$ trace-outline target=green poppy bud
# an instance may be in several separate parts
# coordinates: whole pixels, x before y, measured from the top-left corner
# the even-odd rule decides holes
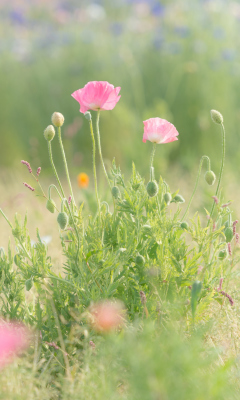
[[[51,120],[54,126],[57,127],[61,127],[63,125],[64,121],[64,117],[61,113],[57,112],[54,112],[52,115]]]
[[[33,284],[33,282],[31,278],[27,280],[26,279],[25,284],[26,290],[28,291],[32,288]]]
[[[164,200],[167,206],[168,205],[171,203],[172,198],[171,193],[167,192],[164,194]]]
[[[188,230],[189,226],[187,222],[183,221],[180,226],[182,229]]]
[[[54,137],[55,135],[55,130],[53,125],[49,125],[44,131],[44,136],[46,140],[50,142]]]
[[[221,260],[224,260],[227,256],[227,250],[225,249],[221,250],[220,250],[218,254],[218,258]]]
[[[91,113],[88,111],[87,110],[84,114],[84,117],[90,122],[92,120]]]
[[[185,201],[185,200],[181,195],[177,194],[173,199],[174,202],[180,203],[184,203]]]
[[[112,190],[112,195],[116,200],[119,196],[120,198],[120,192],[118,187],[117,186],[113,186],[111,192]]]
[[[226,239],[227,244],[228,243],[232,241],[230,240],[232,240],[234,235],[233,234],[233,229],[230,227],[226,227],[228,228],[225,228],[224,232]]]
[[[153,197],[157,195],[158,191],[158,186],[156,182],[157,181],[149,181],[146,188],[147,192],[150,197]]]
[[[51,212],[52,213],[54,213],[56,209],[56,205],[54,201],[52,199],[48,199],[46,203],[46,206],[47,210]]]
[[[213,171],[208,171],[206,172],[204,177],[206,182],[210,185],[213,185],[215,183],[216,177],[216,176]]]
[[[19,254],[15,254],[14,259],[14,263],[19,267],[21,264],[21,258]]]
[[[64,212],[60,212],[57,217],[57,221],[61,229],[64,230],[66,227],[68,223],[68,215]]]
[[[145,234],[151,234],[152,230],[152,227],[151,226],[146,224],[147,225],[143,225],[143,227],[142,227],[144,231]]]
[[[211,113],[211,117],[214,123],[218,124],[222,124],[223,122],[223,117],[221,113],[215,110],[211,110],[210,115]]]
[[[139,267],[143,267],[145,263],[145,258],[141,255],[137,255],[135,259],[135,264],[139,266]]]

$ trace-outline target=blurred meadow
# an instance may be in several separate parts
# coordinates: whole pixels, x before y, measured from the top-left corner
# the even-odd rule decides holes
[[[223,113],[227,136],[227,154],[224,180],[226,200],[236,200],[232,208],[237,208],[240,146],[239,141],[240,101],[239,91],[240,63],[239,47],[240,41],[240,4],[235,1],[213,0],[174,1],[142,0],[104,0],[86,1],[0,0],[0,79],[1,101],[0,113],[1,127],[0,163],[1,171],[1,183],[0,204],[8,212],[15,195],[21,197],[25,209],[27,197],[32,204],[32,196],[21,184],[28,179],[28,172],[19,160],[28,160],[35,169],[42,167],[41,180],[49,179],[51,172],[46,143],[42,131],[51,123],[50,116],[56,110],[65,116],[63,138],[72,178],[77,188],[77,174],[85,171],[90,177],[89,189],[93,187],[90,128],[70,94],[92,80],[107,80],[115,86],[121,86],[121,99],[117,107],[110,113],[102,112],[100,124],[104,157],[109,166],[114,156],[124,173],[129,176],[132,159],[143,176],[148,175],[148,161],[151,149],[150,145],[142,143],[143,120],[157,116],[171,121],[180,133],[178,141],[166,146],[158,146],[156,158],[156,169],[177,191],[179,184],[187,200],[194,184],[200,158],[204,153],[211,158],[212,168],[218,175],[220,167],[221,140],[218,128],[212,124],[209,112],[213,107]],[[54,146],[54,159],[60,175],[64,173],[58,146]],[[200,204],[209,197],[209,189],[198,190],[202,193]],[[84,193],[78,190],[79,201],[86,200]],[[37,200],[34,204],[34,213],[40,206]]]

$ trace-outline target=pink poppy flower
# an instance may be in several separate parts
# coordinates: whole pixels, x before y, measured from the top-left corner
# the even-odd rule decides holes
[[[179,139],[177,138],[178,134],[179,134],[174,125],[167,121],[163,119],[159,118],[151,118],[143,122],[144,126],[144,130],[143,141],[145,144],[146,140],[148,140],[154,143],[160,144],[161,143],[168,143]]]
[[[72,93],[72,97],[79,102],[80,106],[80,112],[84,113],[89,110],[95,110],[93,111],[102,110],[112,110],[116,104],[119,100],[121,96],[118,96],[121,87],[114,88],[114,86],[106,81],[91,81],[86,84],[83,88],[76,91]]]
[[[0,369],[12,360],[13,356],[16,356],[19,352],[23,350],[27,347],[29,340],[29,332],[25,326],[14,323],[0,323]]]
[[[123,325],[124,319],[124,310],[122,302],[112,302],[107,300],[98,303],[94,305],[90,308],[90,322],[95,330],[102,332],[109,332]]]

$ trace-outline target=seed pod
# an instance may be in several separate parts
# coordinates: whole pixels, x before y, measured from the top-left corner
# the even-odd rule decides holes
[[[221,113],[215,110],[212,110],[210,111],[211,117],[214,123],[218,124],[222,124],[223,122],[223,117]]]
[[[221,250],[220,250],[218,254],[218,258],[221,260],[224,260],[227,256],[227,250],[225,249]]]
[[[64,121],[64,117],[61,113],[57,112],[54,112],[52,115],[51,120],[54,126],[59,127],[61,127],[63,125]]]
[[[173,199],[174,202],[180,203],[184,203],[185,201],[185,200],[181,195],[177,194]]]
[[[50,142],[54,137],[55,135],[55,130],[53,125],[49,125],[44,131],[44,136],[46,140]]]
[[[120,192],[118,187],[117,186],[113,186],[111,192],[112,190],[112,195],[116,200],[119,196],[120,198]]]
[[[145,263],[145,258],[141,255],[137,255],[135,259],[135,265],[136,263],[139,267],[143,267]]]
[[[228,228],[225,228],[224,233],[226,238],[226,242],[228,243],[232,241],[231,240],[233,239],[233,229],[230,227],[226,227]]]
[[[164,194],[164,200],[167,206],[168,205],[169,205],[172,199],[171,193],[167,192]]]
[[[208,171],[206,172],[204,177],[206,182],[210,185],[213,185],[215,183],[216,177],[216,176],[213,171]]]
[[[32,288],[33,284],[33,282],[31,278],[27,280],[26,279],[25,284],[26,290],[28,291]]]
[[[158,191],[158,186],[156,182],[157,181],[149,181],[146,188],[147,192],[150,197],[153,197],[157,195]]]
[[[48,199],[46,203],[46,206],[47,210],[51,212],[52,213],[54,213],[56,209],[56,205],[54,201],[52,199]]]
[[[180,226],[182,229],[188,230],[189,226],[187,222],[183,221]]]
[[[57,221],[61,229],[64,230],[66,227],[68,223],[68,215],[64,212],[60,212],[57,217]]]

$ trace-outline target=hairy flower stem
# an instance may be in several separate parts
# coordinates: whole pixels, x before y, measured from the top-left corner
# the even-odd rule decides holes
[[[204,155],[203,157],[202,155],[199,165],[198,173],[197,177],[193,192],[186,209],[184,215],[182,217],[181,222],[184,219],[187,214],[191,204],[194,196],[197,189],[198,184],[201,173],[202,165],[204,160],[206,159],[208,167],[208,171],[212,170],[211,169],[210,159],[209,157]]]
[[[93,129],[92,118],[89,122],[91,136],[92,140],[93,152],[93,170],[95,186],[95,191],[97,203],[99,215],[100,221],[101,219],[100,206],[100,202],[98,192],[97,182],[96,165],[96,146]]]
[[[222,133],[222,159],[220,172],[215,195],[217,197],[219,194],[220,186],[223,172],[225,157],[225,146],[226,148],[225,141],[226,143],[225,136],[225,129],[223,123],[221,123]],[[210,218],[207,225],[208,227],[213,214],[215,206],[215,201],[213,201],[212,208],[210,214]]]
[[[100,136],[99,122],[100,116],[100,109],[97,113],[96,126],[97,130],[97,134],[98,146],[99,154],[103,169],[105,175],[108,182],[108,183],[110,190],[112,189],[111,187],[111,183],[108,176],[104,163],[102,155],[101,147]],[[115,215],[115,200],[113,196],[113,194],[112,197],[114,208],[114,217]],[[112,192],[111,190],[111,194],[112,194]]]
[[[51,143],[49,140],[48,145],[48,149],[50,161],[55,175],[57,180],[63,197],[65,197],[65,196],[62,185],[61,184],[56,168],[53,161],[52,150]]]
[[[55,185],[53,184],[51,184],[48,189],[48,198],[51,199],[51,188],[54,188],[57,192],[62,202],[62,197],[59,191]]]
[[[103,169],[105,175],[109,185],[109,186],[111,190],[111,184],[105,167],[102,155],[101,147],[100,136],[99,123],[100,115],[100,111],[98,111],[97,114],[96,126],[97,128],[97,134],[98,146],[99,154]]]
[[[154,179],[154,172],[153,163],[156,147],[156,143],[153,143],[153,144],[150,160],[150,181],[153,181]]]
[[[70,192],[74,206],[76,206],[76,204],[74,198],[71,182],[68,169],[67,162],[63,145],[61,135],[61,127],[58,127],[58,137],[61,150],[66,174],[70,190]]]

